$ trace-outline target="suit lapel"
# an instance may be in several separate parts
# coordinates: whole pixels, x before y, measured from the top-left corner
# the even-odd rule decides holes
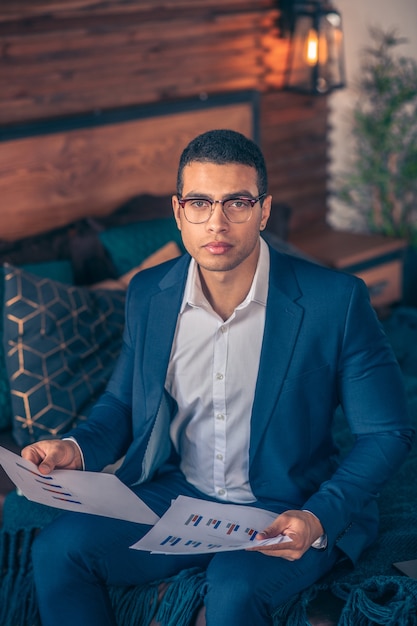
[[[145,390],[146,414],[148,419],[152,419],[158,410],[161,399],[161,392],[163,388],[170,354],[175,332],[179,309],[181,305],[190,257],[185,254],[159,284],[159,291],[152,296],[149,308],[148,326],[145,340],[143,370]]]
[[[265,328],[257,382],[252,412],[250,454],[250,462],[252,462],[273,413],[294,351],[303,317],[303,308],[295,302],[301,295],[295,274],[288,258],[271,250],[271,260],[270,279],[266,312]]]

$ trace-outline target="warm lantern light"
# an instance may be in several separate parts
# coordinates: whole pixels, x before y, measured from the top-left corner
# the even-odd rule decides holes
[[[313,66],[317,64],[318,58],[318,34],[314,29],[310,29],[307,39],[306,44],[305,58],[308,65]]]
[[[292,7],[290,19],[291,27],[291,37],[284,86],[287,89],[306,93],[319,94],[326,94],[334,89],[344,87],[345,81],[342,22],[340,14],[329,4],[317,1],[300,4],[296,2]]]

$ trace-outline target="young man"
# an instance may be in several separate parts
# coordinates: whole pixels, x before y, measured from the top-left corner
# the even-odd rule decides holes
[[[177,193],[172,199],[174,215],[188,255],[141,273],[132,280],[127,297],[124,348],[106,392],[97,403],[88,421],[69,434],[73,440],[45,441],[27,447],[21,454],[46,473],[57,467],[98,471],[126,455],[117,475],[161,516],[178,494],[266,508],[278,515],[261,536],[288,535],[293,541],[260,549],[206,555],[166,556],[128,549],[148,530],[146,526],[88,515],[63,514],[37,537],[32,555],[42,625],[115,626],[106,586],[142,584],[174,574],[189,566],[203,566],[207,572],[205,603],[207,626],[270,626],[273,609],[326,574],[343,554],[353,561],[376,538],[378,521],[375,499],[382,485],[400,464],[410,447],[411,433],[398,365],[369,303],[366,287],[359,279],[275,252],[260,236],[272,209],[263,156],[255,144],[234,131],[214,130],[197,137],[184,150],[179,165]],[[331,430],[334,410],[341,403],[356,440],[351,452],[338,468]],[[161,403],[169,401],[171,422],[161,433],[153,460],[143,460]]]

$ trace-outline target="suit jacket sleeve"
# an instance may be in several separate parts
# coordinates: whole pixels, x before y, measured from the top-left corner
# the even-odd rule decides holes
[[[129,312],[131,308],[131,290],[129,289],[127,294],[126,309],[126,322],[121,353],[115,365],[115,369],[105,391],[95,404],[90,413],[87,421],[80,424],[66,436],[73,436],[82,449],[85,463],[85,469],[91,471],[101,471],[106,465],[117,462],[125,453],[132,439],[132,386],[134,367],[134,354],[129,327]]]
[[[347,314],[337,373],[339,398],[355,439],[354,445],[332,477],[321,485],[319,491],[309,498],[303,507],[315,513],[320,520],[328,536],[329,546],[339,541],[350,527],[352,518],[359,518],[364,515],[368,504],[379,495],[379,491],[401,464],[410,448],[413,433],[409,425],[406,401],[400,369],[387,340],[373,318],[374,313],[369,303],[365,285],[356,280]]]

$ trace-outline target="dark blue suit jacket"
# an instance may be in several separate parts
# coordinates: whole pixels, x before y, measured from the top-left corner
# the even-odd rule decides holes
[[[324,527],[330,546],[337,545],[354,560],[376,536],[378,520],[375,500],[381,487],[401,463],[410,446],[411,435],[400,370],[369,301],[366,285],[357,278],[271,250],[270,280],[263,342],[251,421],[250,458],[250,483],[254,494],[264,507],[279,512],[288,508],[305,508],[316,514]],[[167,428],[156,430],[155,422],[164,394],[164,383],[179,310],[182,300],[190,257],[185,256],[136,275],[129,286],[126,308],[126,323],[122,353],[106,391],[94,408],[88,420],[72,432],[82,448],[87,470],[98,470],[126,455],[118,474],[123,481],[131,485],[142,479],[143,462],[153,427],[158,439],[156,462],[164,462],[169,444]],[[356,439],[350,455],[339,465],[330,430],[334,413],[340,403]],[[151,460],[145,469],[147,474],[154,470]]]

